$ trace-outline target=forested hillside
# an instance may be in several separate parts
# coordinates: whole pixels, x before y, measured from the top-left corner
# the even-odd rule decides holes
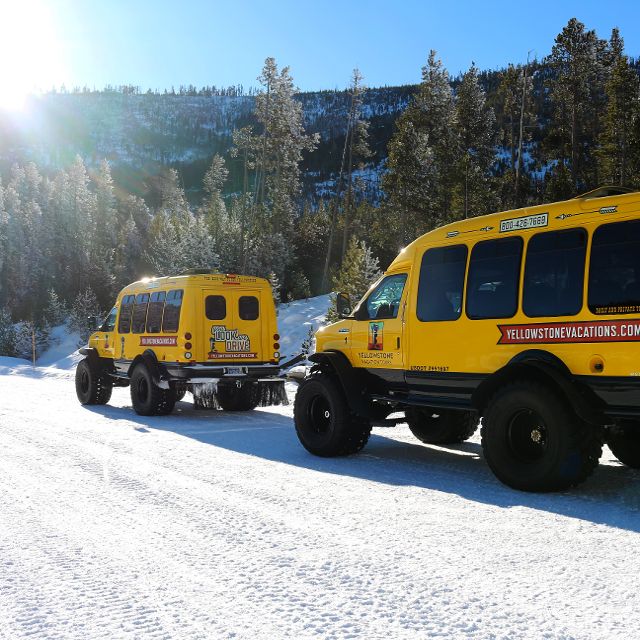
[[[283,300],[329,291],[335,285],[384,268],[404,244],[437,224],[502,209],[567,198],[605,183],[640,186],[640,110],[638,61],[627,56],[619,31],[601,37],[574,19],[563,28],[545,58],[488,72],[474,68],[452,79],[434,51],[426,57],[419,85],[369,89],[356,69],[346,90],[298,94],[288,69],[267,58],[256,90],[183,87],[161,93],[142,93],[135,87],[62,90],[32,99],[23,114],[0,114],[0,352],[11,352],[13,322],[26,319],[43,328],[75,304],[78,317],[90,308],[107,309],[120,286],[145,275],[176,273],[190,267],[211,267],[270,276]]]

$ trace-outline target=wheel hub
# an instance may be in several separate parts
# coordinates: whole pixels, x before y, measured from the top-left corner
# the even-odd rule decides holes
[[[535,462],[545,455],[548,443],[547,427],[541,417],[535,411],[528,409],[521,409],[512,415],[507,431],[507,444],[513,456],[522,462],[527,463]]]

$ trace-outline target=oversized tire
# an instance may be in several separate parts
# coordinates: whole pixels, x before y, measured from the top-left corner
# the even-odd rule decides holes
[[[408,407],[405,412],[406,420],[411,431],[416,438],[424,443],[435,444],[447,444],[460,443],[471,437],[478,427],[478,417],[475,412],[441,409],[434,409],[418,407]]]
[[[299,385],[294,404],[294,419],[297,436],[306,450],[317,456],[328,457],[354,454],[358,452],[367,444],[371,431],[371,425],[369,421],[356,417],[351,413],[343,392],[335,378],[327,374],[318,373],[307,378]]]
[[[86,405],[105,405],[110,399],[112,394],[113,382],[105,372],[104,369],[96,359],[86,358],[79,362],[76,368],[75,383],[77,396],[81,404]]]
[[[618,431],[609,434],[607,438],[607,444],[615,457],[622,463],[634,469],[640,469],[640,423],[634,422],[625,422]]]
[[[176,401],[176,393],[175,389],[163,389],[155,383],[152,376],[147,367],[143,364],[138,364],[135,368],[131,377],[130,392],[133,407],[137,414],[145,416],[162,415],[167,415],[172,411]]]
[[[260,394],[256,383],[246,383],[239,387],[228,384],[219,384],[217,390],[216,395],[217,401],[221,408],[226,411],[249,411],[255,409],[258,405],[260,401]]]
[[[482,445],[486,461],[498,479],[510,487],[525,491],[547,492],[564,489],[578,484],[587,478],[597,466],[602,450],[602,441],[596,429],[578,418],[559,394],[549,387],[533,381],[524,380],[502,387],[491,399],[482,421]]]

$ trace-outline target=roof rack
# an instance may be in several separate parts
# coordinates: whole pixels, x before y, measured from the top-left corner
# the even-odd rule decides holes
[[[574,199],[588,199],[606,197],[631,193],[636,190],[627,187],[611,185],[612,186],[602,186],[573,198]]]
[[[188,269],[182,272],[181,275],[201,275],[220,274],[220,270],[214,267],[209,269],[200,268],[196,268]]]

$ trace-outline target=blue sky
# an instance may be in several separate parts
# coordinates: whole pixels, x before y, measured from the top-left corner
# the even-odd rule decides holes
[[[588,1],[488,2],[395,0],[309,1],[299,0],[182,0],[39,0],[47,3],[63,61],[56,81],[64,80],[67,86],[80,85],[131,84],[160,89],[180,84],[253,85],[266,56],[274,56],[280,65],[289,65],[296,84],[303,90],[340,87],[347,85],[352,67],[359,66],[369,87],[417,82],[429,50],[434,47],[453,75],[467,68],[473,60],[482,70],[525,60],[529,49],[540,58],[549,53],[555,36],[573,15],[595,30],[600,37],[608,37],[613,26],[620,27],[629,55],[640,56],[640,2],[620,1],[610,4]]]

